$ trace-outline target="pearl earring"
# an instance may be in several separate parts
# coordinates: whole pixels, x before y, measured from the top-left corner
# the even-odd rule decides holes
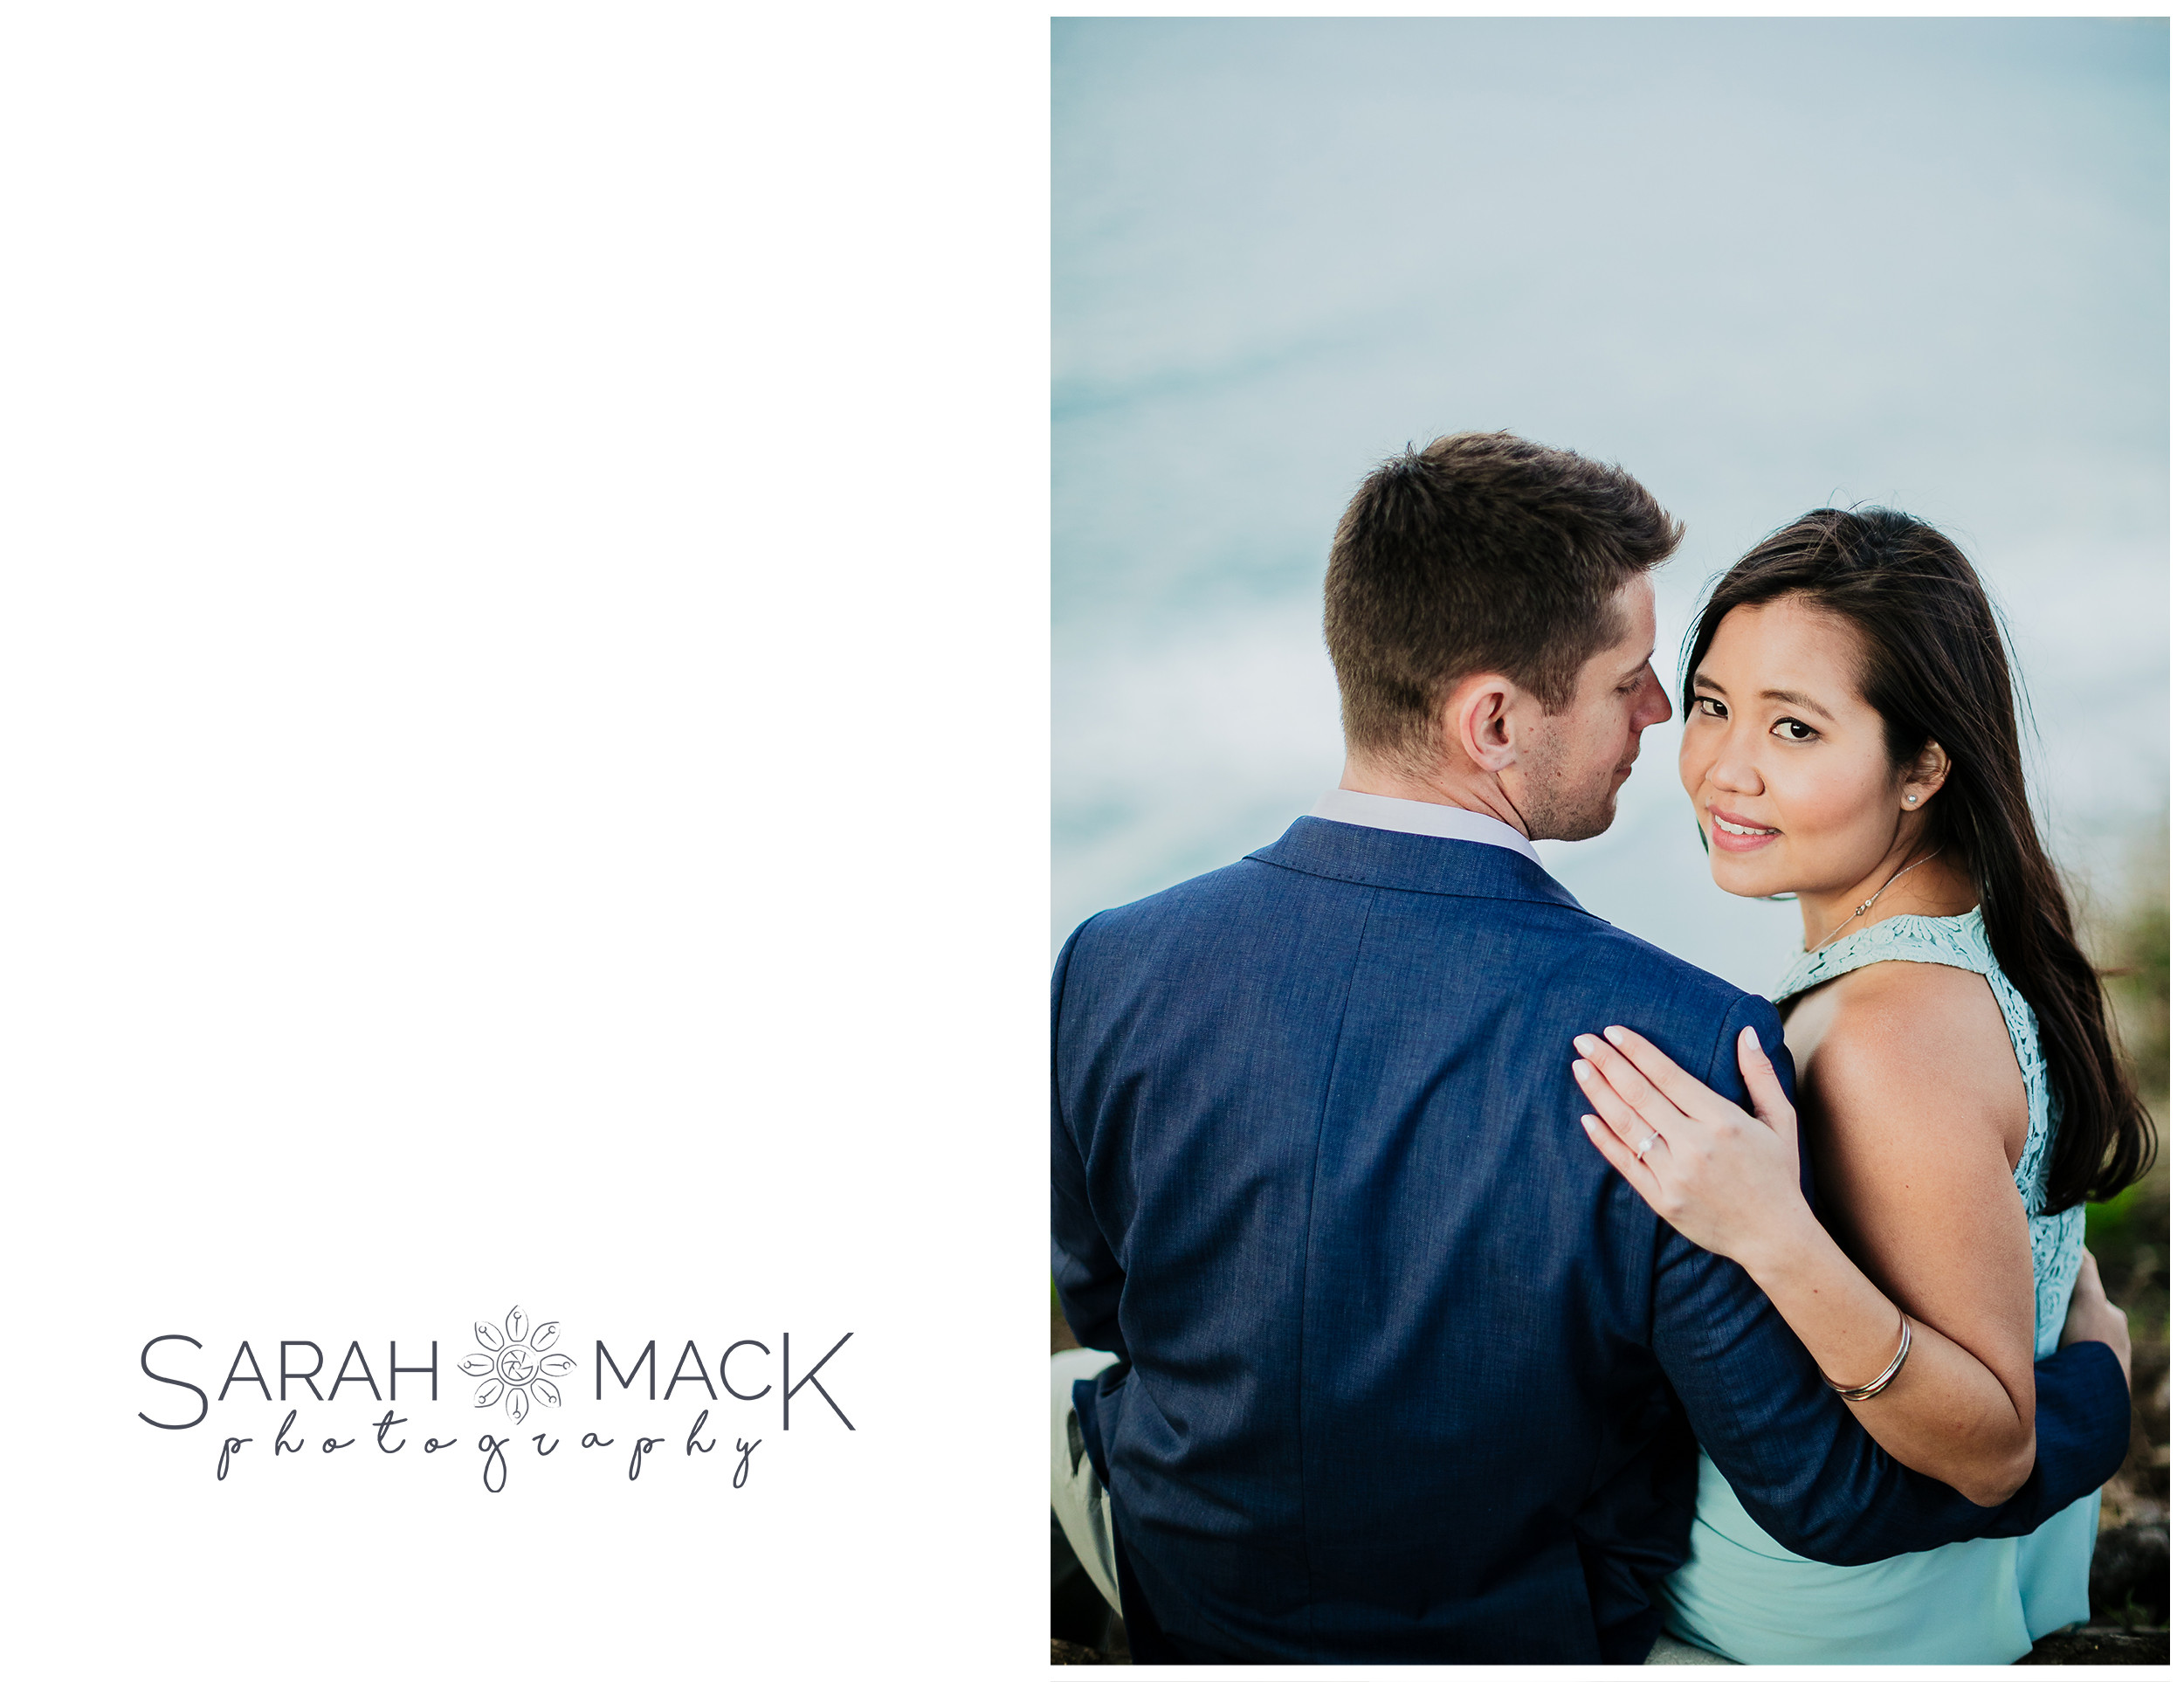
[[[1918,794],[1912,793],[1906,796],[1906,805],[1914,806],[1918,803],[1919,797]]]

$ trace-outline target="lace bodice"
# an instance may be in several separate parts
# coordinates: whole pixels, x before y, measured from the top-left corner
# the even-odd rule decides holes
[[[2029,1129],[2014,1176],[2029,1222],[2036,1294],[2036,1358],[2044,1358],[2057,1348],[2079,1265],[2085,1221],[2083,1203],[2055,1217],[2043,1216],[2054,1119],[2037,1026],[2031,1009],[2001,969],[1986,934],[1981,910],[1953,917],[1893,916],[1813,953],[1801,953],[1773,995],[1778,1004],[1828,980],[1868,964],[1883,961],[1938,963],[1979,973],[1988,980],[2008,1029],[2026,1091]]]

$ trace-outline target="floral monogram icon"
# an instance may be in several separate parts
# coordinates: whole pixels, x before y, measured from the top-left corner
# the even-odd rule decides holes
[[[575,1370],[576,1363],[566,1355],[548,1352],[559,1336],[559,1321],[549,1321],[532,1327],[520,1306],[511,1308],[502,1327],[483,1320],[474,1324],[475,1335],[484,1352],[468,1356],[459,1364],[462,1373],[482,1380],[475,1396],[475,1406],[485,1409],[501,1400],[510,1418],[520,1424],[527,1417],[534,1397],[544,1406],[559,1407],[562,1396],[553,1381]]]

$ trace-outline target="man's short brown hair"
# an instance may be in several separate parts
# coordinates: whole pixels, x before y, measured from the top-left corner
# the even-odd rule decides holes
[[[1338,527],[1326,580],[1325,636],[1339,681],[1345,736],[1352,751],[1427,767],[1439,762],[1439,711],[1456,682],[1476,672],[1498,672],[1521,685],[1553,713],[1568,705],[1581,665],[1622,634],[1613,602],[1626,581],[1669,558],[1684,534],[1647,491],[1621,469],[1498,432],[1450,435],[1387,460],[1362,483]]]

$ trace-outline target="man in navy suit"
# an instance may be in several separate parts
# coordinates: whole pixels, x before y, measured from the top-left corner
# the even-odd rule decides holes
[[[1387,463],[1363,485],[1339,527],[1326,579],[1326,624],[1349,751],[1341,785],[1272,844],[1229,867],[1086,921],[1064,945],[1053,977],[1052,1263],[1064,1313],[1085,1352],[1056,1357],[1054,1511],[1081,1561],[1122,1614],[1138,1661],[1642,1662],[1661,1630],[1649,1589],[1685,1555],[1701,1442],[1759,1523],[1797,1553],[1849,1565],[1981,1535],[2022,1534],[2113,1474],[2128,1441],[2128,1392],[2105,1344],[2070,1344],[2038,1367],[2037,1465],[2016,1496],[1988,1509],[1896,1464],[1864,1433],[1742,1268],[1680,1237],[1631,1192],[1579,1130],[1571,1040],[1620,1022],[1747,1107],[1735,1040],[1753,1027],[1788,1089],[1792,1072],[1773,1007],[1591,917],[1540,865],[1531,844],[1604,831],[1647,727],[1671,715],[1655,672],[1651,569],[1673,552],[1682,530],[1621,471],[1499,434],[1455,436]]]

